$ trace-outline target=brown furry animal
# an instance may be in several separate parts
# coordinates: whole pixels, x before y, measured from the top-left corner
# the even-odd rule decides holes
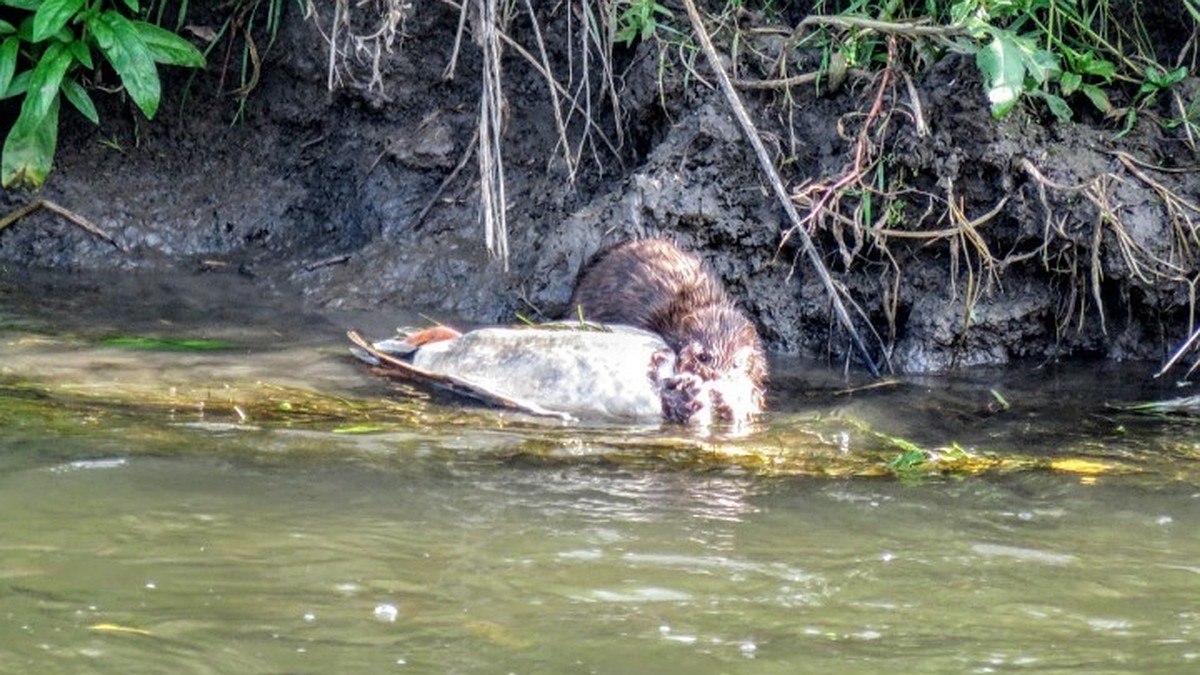
[[[764,389],[767,378],[767,360],[755,325],[739,310],[720,282],[697,257],[660,238],[622,242],[600,253],[584,268],[570,302],[587,321],[630,325],[658,333],[677,355],[676,374],[661,381],[664,417],[674,421],[705,420],[714,416],[739,423],[762,411],[764,404]]]

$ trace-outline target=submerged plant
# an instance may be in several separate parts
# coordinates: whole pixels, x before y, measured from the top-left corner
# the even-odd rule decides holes
[[[0,98],[24,97],[19,115],[6,135],[0,161],[0,180],[4,187],[41,187],[51,168],[57,143],[60,102],[62,95],[83,116],[97,125],[100,118],[87,86],[100,67],[95,52],[114,70],[128,96],[148,119],[155,117],[162,96],[157,64],[203,67],[206,60],[194,46],[174,33],[135,18],[139,12],[138,0],[122,0],[118,5],[110,0],[0,0],[0,4],[13,9],[14,23],[0,19]]]

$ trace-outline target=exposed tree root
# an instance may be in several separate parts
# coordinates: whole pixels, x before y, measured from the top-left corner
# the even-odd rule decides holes
[[[733,112],[758,159],[763,172],[767,177],[793,225],[784,238],[785,243],[790,233],[800,240],[802,249],[825,287],[839,322],[854,344],[869,372],[877,379],[881,376],[872,354],[859,334],[842,300],[840,289],[834,282],[823,262],[820,254],[803,226],[802,221],[759,135],[758,131],[741,101],[704,26],[694,0],[683,0],[694,32],[700,42],[707,59]]]
[[[480,0],[480,18],[477,39],[483,54],[483,66],[478,133],[479,140],[478,155],[480,174],[480,219],[483,225],[486,244],[490,255],[501,260],[505,271],[508,267],[507,206],[502,156],[505,102],[502,82],[500,41],[498,35],[502,18],[499,11],[499,0]]]
[[[597,17],[590,3],[583,3],[579,12],[567,8],[569,47],[579,46],[570,60],[580,59],[564,83],[553,72],[540,25],[531,0],[523,0],[524,14],[531,26],[537,57],[508,34],[516,4],[502,4],[496,0],[439,0],[460,14],[452,54],[442,77],[454,79],[464,37],[469,29],[478,43],[482,53],[481,92],[476,140],[481,192],[480,217],[489,251],[507,267],[507,229],[502,142],[506,107],[501,69],[502,45],[514,51],[545,79],[559,139],[559,155],[570,182],[574,181],[585,152],[589,149],[599,164],[600,151],[606,151],[620,163],[621,132],[619,123],[611,134],[602,128],[593,110],[593,98],[598,99],[592,73],[599,72],[600,83],[613,108],[613,120],[621,119],[616,80],[611,58],[611,29],[605,16]],[[329,44],[328,89],[365,82],[366,89],[383,89],[381,58],[403,33],[404,23],[413,6],[406,0],[380,0],[370,12],[378,19],[372,31],[356,35],[351,18],[354,8],[347,0],[337,0],[333,17],[326,28],[310,4],[309,13]],[[365,63],[366,78],[355,75]],[[579,129],[577,140],[572,141],[569,131]],[[576,29],[574,19],[577,15],[584,24]],[[457,169],[448,180],[460,173]]]
[[[1195,326],[1195,288],[1200,279],[1195,263],[1200,246],[1200,232],[1195,218],[1200,217],[1200,208],[1150,176],[1145,164],[1125,152],[1115,152],[1114,156],[1128,173],[1156,193],[1161,198],[1167,219],[1173,226],[1170,255],[1165,258],[1149,251],[1130,234],[1121,217],[1122,206],[1113,198],[1113,186],[1127,180],[1114,172],[1103,173],[1082,184],[1063,185],[1050,180],[1028,159],[1021,160],[1020,167],[1035,181],[1045,217],[1041,256],[1047,269],[1055,269],[1064,261],[1072,276],[1077,276],[1080,266],[1065,216],[1056,216],[1047,191],[1080,195],[1092,203],[1096,213],[1088,249],[1088,284],[1103,330],[1106,324],[1101,288],[1103,277],[1102,255],[1106,248],[1106,236],[1134,280],[1150,288],[1165,283],[1187,285],[1193,299],[1188,326]],[[1070,307],[1063,323],[1069,323],[1073,312],[1083,310]]]

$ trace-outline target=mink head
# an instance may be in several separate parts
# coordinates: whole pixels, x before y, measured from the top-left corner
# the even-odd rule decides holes
[[[722,302],[690,307],[681,312],[678,305],[668,309],[673,311],[660,326],[664,339],[677,353],[676,373],[689,383],[684,392],[676,392],[676,396],[683,395],[689,405],[674,404],[675,410],[686,410],[694,406],[698,411],[710,408],[716,417],[729,421],[745,420],[761,411],[764,404],[763,389],[767,375],[765,355],[756,328],[732,303]],[[701,399],[700,405],[693,405],[692,396]]]

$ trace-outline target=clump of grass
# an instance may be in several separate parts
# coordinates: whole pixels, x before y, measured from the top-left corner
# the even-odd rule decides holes
[[[186,30],[208,43],[203,52],[205,58],[219,63],[220,72],[218,90],[220,94],[233,96],[237,101],[237,108],[233,118],[234,123],[243,120],[248,99],[261,81],[263,58],[277,39],[288,0],[233,0],[222,6],[223,18],[215,29],[205,26],[188,25],[189,2],[185,1],[178,6],[174,19],[175,31]],[[165,0],[160,0],[148,8],[147,14],[152,15],[159,24],[169,20],[165,13],[171,3]],[[310,12],[310,0],[295,0],[300,12]],[[227,79],[236,78],[237,85],[227,90]]]

